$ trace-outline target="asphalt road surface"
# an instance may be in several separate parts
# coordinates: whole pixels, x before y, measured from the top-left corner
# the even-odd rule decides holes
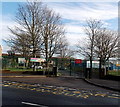
[[[96,105],[96,107],[99,105],[103,105],[107,107],[111,107],[111,104],[113,107],[117,107],[119,103],[120,99],[116,97],[110,97],[110,94],[105,96],[99,96],[98,94],[92,95],[88,97],[82,97],[82,95],[86,95],[84,94],[88,92],[84,92],[81,96],[76,94],[79,92],[77,91],[72,91],[69,89],[70,90],[64,89],[63,92],[67,91],[68,94],[64,93],[65,94],[60,94],[60,92],[58,92],[58,90],[60,91],[60,88],[55,87],[51,89],[51,87],[49,87],[48,86],[43,89],[41,90],[43,91],[37,91],[37,88],[30,86],[29,85],[29,89],[27,85],[25,85],[25,84],[20,87],[20,85],[19,84],[19,88],[14,86],[15,85],[8,86],[10,85],[5,84],[4,86],[3,84],[2,99],[2,103],[3,107],[19,107],[19,104],[22,107],[26,106],[35,107],[39,106],[42,107],[57,107],[58,105],[61,106],[59,107],[68,105],[77,106],[83,105],[93,107],[93,105]],[[45,89],[47,89],[49,88],[49,90],[45,91]],[[71,96],[70,93],[70,92],[72,92]],[[82,93],[83,90],[81,90]],[[57,94],[56,94],[57,92],[59,93]],[[23,86],[25,87],[22,87]],[[25,88],[26,87],[28,88]],[[33,88],[30,88],[31,87]]]

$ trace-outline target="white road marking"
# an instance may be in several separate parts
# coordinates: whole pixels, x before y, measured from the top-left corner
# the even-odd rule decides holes
[[[116,94],[111,94],[114,96],[120,96],[120,95]]]
[[[23,104],[36,106],[43,107],[49,107],[47,106],[37,104],[35,104],[27,102],[20,102]]]

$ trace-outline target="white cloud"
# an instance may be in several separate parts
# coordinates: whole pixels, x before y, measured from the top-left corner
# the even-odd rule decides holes
[[[3,21],[2,19],[1,22],[1,26],[3,27],[0,28],[0,32],[2,32],[2,37],[1,35],[0,40],[4,39],[9,37],[10,33],[9,29],[8,30],[8,26],[10,28],[12,28],[17,24],[12,20],[11,19],[11,14],[10,16],[8,15],[4,16],[2,16]]]
[[[43,0],[41,1],[48,2],[119,2],[119,0],[83,0],[85,1],[81,0]],[[26,2],[26,0],[16,0],[18,1],[14,0],[1,0],[1,2]],[[35,0],[28,0],[31,1],[37,1]],[[39,3],[39,0],[38,1]]]
[[[6,53],[9,49],[10,51],[10,47],[6,46],[7,45],[2,45],[2,53]]]
[[[76,25],[77,26],[73,25],[67,25],[65,26],[66,32],[73,33],[79,33],[79,34],[83,33],[83,27]]]
[[[81,1],[81,3],[77,3],[77,5],[70,5],[70,2],[69,5],[61,3],[60,4],[56,3],[50,3],[48,4],[52,9],[61,14],[64,19],[75,20],[81,21],[85,20],[89,18],[101,19],[102,20],[107,20],[115,18],[119,17],[118,16],[118,9],[117,5],[114,5],[110,3],[92,3],[88,5],[88,3],[84,4],[86,3],[83,4]]]
[[[9,14],[10,15],[0,16],[2,17],[0,21],[1,25],[0,30],[1,34],[0,38],[0,42],[2,45],[3,53],[8,51],[8,50],[11,48],[7,46],[3,41],[3,39],[5,39],[9,38],[10,34],[11,34],[8,28],[9,26],[11,28],[15,26],[17,24],[12,20],[12,16]]]
[[[81,42],[81,44],[85,41],[86,35],[82,34],[77,34],[71,33],[67,33],[66,36],[69,42],[70,46],[75,46],[80,40]]]

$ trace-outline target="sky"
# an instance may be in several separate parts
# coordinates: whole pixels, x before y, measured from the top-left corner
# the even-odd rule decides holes
[[[54,2],[43,2],[48,5],[48,7],[54,10],[55,12],[60,14],[62,18],[62,22],[65,24],[66,34],[65,34],[72,49],[75,45],[80,39],[81,43],[85,41],[85,38],[86,36],[83,30],[83,26],[84,26],[87,19],[96,19],[101,20],[108,29],[115,30],[117,31],[118,29],[118,2],[117,2],[114,0],[112,2],[108,0],[105,2],[82,2],[82,0],[77,0],[80,2],[75,2],[67,0],[67,2],[57,2],[54,0]],[[7,52],[7,50],[11,49],[1,40],[4,39],[9,38],[9,35],[11,35],[8,29],[8,27],[12,28],[13,27],[16,25],[15,21],[14,21],[18,6],[18,4],[21,4],[25,2],[17,2],[11,1],[13,2],[3,1],[0,4],[2,8],[0,14],[0,21],[1,25],[0,30],[1,34],[0,39],[0,44],[1,44],[3,49],[3,53]],[[116,2],[113,2],[114,1]]]

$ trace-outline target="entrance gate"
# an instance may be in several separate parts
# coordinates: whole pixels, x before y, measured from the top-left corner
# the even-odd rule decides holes
[[[76,60],[67,60],[70,61],[66,63],[68,63],[68,66],[65,66],[65,62],[61,63],[62,62],[58,62],[58,75],[63,76],[70,76],[78,78],[84,78],[85,76],[84,75],[86,68],[86,61]],[[63,64],[62,67],[60,66],[59,65],[59,64]]]

